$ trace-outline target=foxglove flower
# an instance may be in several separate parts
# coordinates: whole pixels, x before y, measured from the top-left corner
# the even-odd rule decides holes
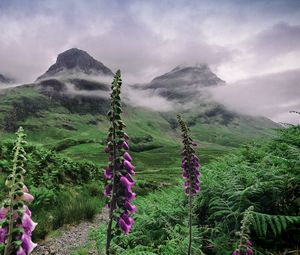
[[[252,249],[252,243],[249,239],[249,236],[250,230],[249,230],[251,222],[253,207],[254,206],[250,206],[244,213],[243,220],[242,218],[241,225],[241,231],[237,233],[240,237],[240,239],[238,247],[232,254],[233,255],[250,255],[254,254],[253,250]]]
[[[116,221],[116,227],[121,229],[126,236],[129,232],[133,224],[133,218],[130,216],[135,213],[136,208],[131,203],[136,195],[132,190],[132,186],[136,183],[132,177],[135,173],[135,168],[132,162],[132,158],[128,151],[129,149],[129,136],[124,131],[125,125],[121,118],[122,109],[121,108],[120,91],[122,82],[121,81],[120,71],[117,71],[112,84],[111,103],[111,109],[108,113],[108,117],[110,124],[109,133],[107,139],[107,145],[105,148],[105,152],[109,154],[108,157],[109,161],[108,165],[104,170],[104,176],[106,179],[106,185],[104,189],[104,195],[108,198],[109,218],[107,233],[106,254],[109,254],[110,244],[112,236],[112,221]],[[118,216],[114,216],[114,210],[118,210]]]
[[[190,255],[192,247],[192,196],[199,192],[200,188],[200,183],[199,178],[201,175],[199,171],[200,165],[198,156],[195,153],[194,147],[198,144],[192,140],[189,133],[189,130],[185,122],[182,120],[179,114],[177,117],[181,129],[182,135],[183,149],[181,153],[182,157],[181,165],[182,171],[182,176],[184,180],[184,190],[189,199],[188,203],[189,205],[189,243],[188,250],[187,254]]]
[[[37,245],[31,241],[31,235],[37,224],[31,220],[31,212],[25,203],[31,202],[34,198],[29,192],[28,188],[24,184],[24,179],[23,174],[26,172],[24,168],[24,163],[26,160],[26,154],[23,146],[25,143],[23,129],[20,127],[17,133],[17,140],[13,150],[14,154],[13,165],[11,174],[7,177],[6,184],[10,191],[8,197],[5,201],[3,206],[0,210],[0,244],[4,244],[4,255],[16,254],[19,255],[29,255]]]
[[[185,192],[188,196],[192,196],[194,194],[198,193],[200,189],[200,183],[199,178],[202,174],[198,171],[200,167],[199,158],[195,153],[194,147],[198,144],[192,140],[189,135],[189,130],[185,123],[178,114],[178,121],[180,125],[182,133],[182,138],[184,147],[181,154],[183,157],[181,163],[182,173],[183,179],[184,177],[185,182],[184,186]]]

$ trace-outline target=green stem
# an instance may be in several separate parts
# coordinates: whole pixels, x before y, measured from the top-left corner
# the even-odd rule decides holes
[[[116,181],[116,160],[117,156],[116,139],[116,133],[115,114],[115,103],[114,100],[112,105],[113,113],[113,120],[112,118],[113,126],[112,138],[113,140],[113,163],[114,161],[113,168],[113,180],[112,195],[110,204],[109,217],[109,221],[107,231],[106,251],[106,255],[109,255],[110,253],[110,245],[112,237],[112,229],[113,215],[116,203],[115,195],[116,191],[116,186],[117,188]]]
[[[189,190],[189,240],[188,255],[192,254],[191,253],[192,245],[192,198],[191,187]]]
[[[14,199],[15,187],[15,183],[16,177],[15,179],[17,165],[18,157],[21,143],[21,139],[22,139],[21,135],[18,135],[16,146],[16,150],[14,154],[13,165],[12,177],[13,177],[11,185],[11,189],[9,195],[10,204],[9,207],[9,220],[8,235],[7,233],[8,238],[7,243],[5,247],[4,255],[9,255],[11,254],[12,244],[12,239],[13,223],[14,225],[13,219],[13,215]]]

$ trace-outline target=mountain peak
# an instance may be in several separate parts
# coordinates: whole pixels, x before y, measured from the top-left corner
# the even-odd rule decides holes
[[[72,48],[59,54],[57,57],[56,63],[49,68],[46,73],[39,77],[38,80],[49,77],[57,76],[66,72],[69,74],[78,73],[82,73],[88,75],[92,74],[96,75],[100,75],[113,76],[112,71],[102,63],[98,61],[91,56],[85,51],[76,48]]]
[[[181,64],[175,67],[171,72],[174,71],[178,71],[184,69],[200,69],[204,70],[207,69],[205,70],[209,69],[210,70],[209,66],[207,64],[203,63],[198,63],[194,65]]]
[[[224,83],[224,81],[222,80],[213,73],[207,64],[198,64],[194,65],[180,65],[176,67],[169,72],[153,79],[151,82],[156,84],[158,83],[166,85],[166,83],[172,86],[176,84],[181,86],[193,84],[197,84],[205,87],[212,86]]]
[[[14,80],[1,74],[0,75],[0,83],[7,84],[15,82],[14,81]]]

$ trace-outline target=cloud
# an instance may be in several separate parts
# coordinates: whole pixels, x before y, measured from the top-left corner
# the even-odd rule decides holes
[[[281,22],[274,25],[268,29],[261,32],[252,40],[248,42],[250,50],[254,52],[258,55],[265,57],[276,57],[281,56],[284,54],[290,53],[296,51],[300,51],[300,25],[290,25],[284,22]]]
[[[111,1],[47,0],[43,1],[31,0],[1,0],[0,5],[0,38],[1,42],[0,55],[0,72],[6,72],[20,80],[28,82],[33,80],[47,69],[55,60],[57,54],[71,47],[77,47],[87,51],[115,71],[121,67],[129,82],[146,82],[153,77],[170,70],[176,65],[184,63],[192,64],[206,62],[215,70],[226,70],[230,73],[231,63],[235,61],[237,67],[247,60],[247,55],[240,54],[244,49],[240,42],[261,32],[283,19],[286,25],[295,21],[295,17],[299,14],[300,6],[293,1],[287,0],[262,1],[240,2],[233,0],[221,1],[184,1],[180,0],[168,1]],[[232,74],[223,76],[229,78]]]
[[[294,123],[300,123],[300,117],[289,113],[292,110],[300,110],[300,83],[299,79],[300,75],[300,69],[296,70],[292,70],[279,73],[255,77],[224,86],[213,88],[210,91],[215,99],[231,109],[238,112],[254,115],[266,116],[275,121],[289,122]]]
[[[131,86],[125,86],[124,88],[123,86],[124,98],[124,102],[134,107],[142,107],[161,112],[174,110],[175,105],[174,103],[159,95],[152,91],[146,90],[142,90],[130,87]]]
[[[239,80],[253,80],[254,76],[269,77],[273,72],[285,78],[287,83],[293,79],[293,74],[287,70],[300,68],[300,37],[300,1],[290,0],[262,0],[244,1],[232,0],[216,1],[206,0],[200,1],[166,0],[141,1],[137,0],[118,0],[114,1],[98,0],[83,1],[79,0],[0,0],[0,73],[5,73],[21,82],[31,82],[47,70],[50,65],[54,63],[58,53],[73,47],[82,48],[113,70],[121,69],[124,83],[145,83],[181,64],[208,63],[220,78],[230,83],[235,83]],[[290,86],[273,87],[284,94],[283,90],[291,90]],[[286,104],[292,102],[293,94],[284,98]],[[147,96],[156,104],[156,100],[163,100]],[[239,83],[241,88],[245,86],[244,81]],[[256,90],[265,96],[265,91]]]

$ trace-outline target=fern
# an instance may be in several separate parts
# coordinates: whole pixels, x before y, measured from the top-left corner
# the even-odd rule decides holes
[[[269,231],[271,231],[272,232],[274,236],[280,235],[282,233],[287,230],[288,226],[292,224],[299,224],[300,222],[300,216],[296,216],[276,215],[271,215],[257,212],[253,212],[253,219],[252,223],[255,231],[260,237],[266,237]]]

